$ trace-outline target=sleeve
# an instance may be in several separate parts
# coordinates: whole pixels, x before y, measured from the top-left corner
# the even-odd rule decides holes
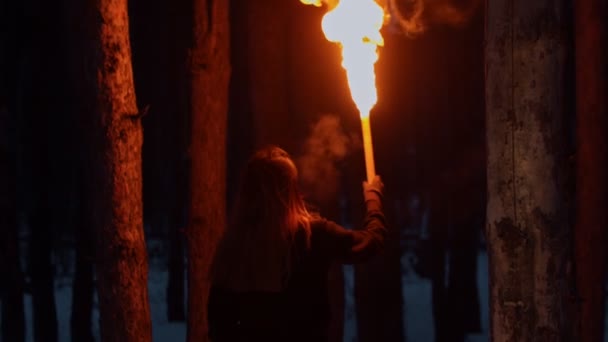
[[[324,249],[331,257],[348,264],[364,262],[380,252],[384,244],[387,232],[384,216],[379,196],[375,196],[366,200],[366,214],[363,223],[362,229],[356,230],[349,230],[332,221],[324,220],[320,226],[323,232],[320,238]]]

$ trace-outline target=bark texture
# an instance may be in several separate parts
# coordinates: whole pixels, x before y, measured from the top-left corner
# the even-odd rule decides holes
[[[141,153],[143,137],[140,119],[137,108],[132,74],[127,5],[126,0],[102,0],[83,4],[82,26],[86,31],[87,72],[86,77],[87,95],[91,98],[89,137],[91,164],[89,168],[92,177],[89,181],[92,186],[89,200],[95,209],[93,214],[97,280],[100,315],[101,339],[105,341],[151,341],[151,326],[147,287],[148,265],[143,225]]]
[[[577,313],[576,341],[604,341],[606,260],[608,256],[605,247],[608,241],[608,180],[606,176],[608,172],[608,106],[606,100],[608,85],[607,47],[608,29],[606,22],[608,15],[608,2],[601,0],[577,0],[575,10],[576,78],[577,144],[577,206],[575,235],[576,281],[580,303]]]
[[[228,22],[229,4],[227,0],[214,1],[208,0],[193,0],[192,17],[192,39],[189,54],[189,86],[191,118],[191,163],[190,214],[187,234],[188,254],[188,301],[187,340],[191,342],[208,341],[207,306],[210,284],[209,271],[216,247],[224,229],[226,217],[226,136],[228,101],[228,85],[230,73],[229,46],[229,26]]]
[[[568,19],[563,0],[526,1],[522,0],[488,2],[486,11],[486,109],[488,160],[487,166],[488,188],[487,219],[486,224],[490,263],[490,307],[491,337],[493,341],[569,341],[568,288],[568,267],[570,251],[566,180],[566,144],[564,90]]]

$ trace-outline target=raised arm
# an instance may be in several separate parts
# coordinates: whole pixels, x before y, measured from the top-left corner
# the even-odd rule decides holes
[[[382,209],[382,193],[383,185],[379,177],[378,175],[371,183],[364,182],[363,187],[363,194],[365,199],[366,213],[363,223],[363,228],[356,230],[352,230],[346,229],[332,221],[322,221],[320,241],[327,253],[334,258],[344,263],[356,263],[363,262],[375,255],[382,249],[387,232],[385,218]]]

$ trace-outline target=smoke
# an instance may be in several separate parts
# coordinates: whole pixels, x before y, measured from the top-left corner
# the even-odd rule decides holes
[[[338,167],[339,162],[343,160],[355,149],[360,147],[360,141],[353,136],[348,135],[343,129],[340,121],[338,117],[334,115],[326,115],[321,117],[319,121],[312,126],[311,132],[305,143],[302,155],[296,159],[303,188],[312,199],[321,202],[325,202],[334,197],[338,191],[340,178],[340,173]]]
[[[389,25],[398,27],[409,36],[415,36],[421,34],[429,27],[433,25],[447,25],[456,27],[460,27],[466,24],[476,12],[481,2],[480,0],[383,0],[385,3],[385,9],[390,15]]]
[[[382,7],[387,15],[389,27],[395,28],[409,36],[415,36],[420,34],[433,25],[447,25],[457,27],[465,25],[475,14],[481,3],[481,0],[373,0]],[[325,5],[328,11],[332,10],[341,1],[354,1],[352,0],[300,0],[302,3],[319,7]]]

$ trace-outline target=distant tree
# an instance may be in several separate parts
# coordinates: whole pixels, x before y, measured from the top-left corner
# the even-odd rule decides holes
[[[225,227],[226,205],[226,136],[228,101],[228,85],[230,74],[229,45],[229,1],[192,0],[191,23],[192,30],[188,70],[191,119],[191,144],[190,148],[191,170],[189,221],[187,230],[188,264],[188,300],[187,341],[198,342],[208,340],[207,305],[210,286],[209,271],[217,244]]]
[[[4,276],[0,283],[1,323],[1,341],[20,342],[25,341],[25,322],[23,298],[24,293],[23,284],[24,280],[20,264],[20,255],[17,218],[16,157],[14,147],[14,135],[9,132],[15,129],[14,122],[10,120],[9,113],[5,106],[4,101],[0,101],[0,226],[0,271]]]
[[[92,320],[94,301],[94,291],[95,291],[93,262],[95,254],[91,228],[92,224],[90,221],[93,209],[86,203],[90,203],[90,199],[86,194],[89,188],[84,182],[84,165],[79,165],[78,170],[76,200],[78,204],[75,211],[76,215],[75,226],[75,265],[72,286],[72,308],[70,322],[71,340],[75,342],[90,342],[94,341],[92,326],[93,320]],[[84,160],[87,158],[83,156],[79,160]]]
[[[79,9],[79,28],[83,33],[84,54],[81,79],[85,101],[88,107],[85,112],[88,151],[87,182],[90,186],[85,203],[92,206],[93,238],[95,242],[97,283],[100,317],[101,339],[105,341],[151,341],[151,325],[147,286],[148,264],[143,227],[141,152],[143,135],[140,118],[142,114],[137,111],[133,81],[127,5],[126,0],[103,0],[95,2],[72,1],[70,5]]]
[[[4,275],[3,279],[0,283],[0,301],[1,307],[0,340],[8,342],[25,342],[25,321],[23,297],[24,293],[24,282],[20,259],[21,255],[18,234],[17,205],[17,121],[15,117],[15,102],[10,103],[9,98],[14,98],[15,93],[13,84],[16,80],[10,70],[14,70],[14,63],[19,60],[18,53],[15,48],[17,41],[13,34],[17,31],[15,10],[16,2],[3,2],[0,6],[0,20],[4,26],[0,33],[0,88],[0,273]]]
[[[434,115],[427,115],[421,120],[426,120],[426,147],[423,158],[427,162],[424,178],[427,184],[430,205],[428,222],[429,242],[427,252],[432,290],[435,341],[463,341],[469,333],[481,332],[480,308],[477,287],[477,262],[479,250],[479,238],[485,221],[485,153],[485,144],[483,86],[484,75],[483,60],[483,11],[477,11],[466,26],[456,29],[434,30],[426,38],[433,42],[432,56],[434,73],[430,76],[438,89],[431,92],[436,99]],[[452,51],[452,57],[448,59],[443,58],[445,51]]]
[[[189,32],[191,28],[184,19],[190,14],[188,10],[189,1],[170,2],[155,0],[129,1],[130,27],[132,41],[134,77],[137,96],[139,106],[150,109],[143,121],[145,136],[143,147],[143,176],[144,220],[150,236],[167,238],[168,254],[167,262],[168,278],[166,290],[167,317],[169,321],[185,321],[185,281],[184,240],[186,193],[188,180],[186,151],[189,132],[185,128],[188,118],[186,79],[186,51]]]
[[[568,267],[571,262],[571,231],[568,217],[570,194],[566,185],[570,175],[567,168],[568,140],[566,121],[568,112],[566,86],[566,61],[570,26],[566,0],[521,1],[512,1],[500,0],[486,3],[486,115],[488,156],[487,167],[488,193],[486,229],[489,259],[491,340],[496,341],[571,341],[570,305],[567,294],[571,292]]]
[[[605,341],[605,292],[607,270],[608,216],[608,103],[606,98],[608,90],[608,27],[606,20],[608,13],[608,2],[599,0],[577,0],[575,4],[576,87],[577,135],[577,178],[576,182],[577,196],[576,224],[575,229],[576,284],[580,301],[577,313],[576,341]]]
[[[95,289],[94,274],[95,244],[93,240],[93,221],[94,209],[91,205],[93,186],[88,168],[96,167],[91,163],[87,163],[89,156],[87,115],[92,103],[91,94],[87,94],[87,89],[82,87],[84,81],[82,72],[85,68],[82,57],[82,52],[85,46],[85,35],[80,18],[81,8],[67,0],[63,0],[64,5],[66,37],[69,43],[66,48],[68,91],[70,98],[67,108],[67,114],[68,122],[65,127],[65,138],[68,142],[62,151],[69,156],[65,166],[67,175],[71,178],[70,189],[70,202],[75,204],[71,209],[71,222],[75,253],[72,283],[71,313],[70,320],[70,337],[72,341],[94,342],[93,325],[93,314]]]
[[[388,185],[384,195],[383,206],[388,221],[389,233],[385,241],[383,251],[366,263],[355,265],[355,286],[354,290],[358,341],[364,342],[379,341],[402,341],[404,332],[402,284],[401,279],[401,251],[399,235],[399,228],[393,224],[394,214],[390,207],[395,203],[391,201],[390,187]],[[365,177],[363,153],[361,149],[359,154],[351,156],[344,167],[348,172],[348,192],[351,220],[354,229],[359,229],[364,215],[363,208],[365,208],[361,190],[361,185]],[[378,173],[382,176],[380,169]]]
[[[168,117],[170,121],[170,153],[169,160],[172,165],[169,175],[172,179],[169,183],[173,185],[173,196],[169,208],[169,251],[168,268],[169,276],[167,288],[167,313],[169,321],[185,321],[185,262],[184,258],[185,244],[186,215],[188,206],[190,171],[190,157],[187,152],[190,140],[190,114],[188,108],[187,51],[189,32],[192,28],[182,18],[188,16],[188,2],[176,2],[170,4],[168,10],[170,19],[168,31],[171,38],[168,50],[168,81],[172,86],[168,93],[170,103],[168,113]]]
[[[34,1],[27,6],[22,6],[19,27],[21,54],[16,68],[18,73],[16,87],[17,114],[19,118],[19,136],[22,152],[24,186],[20,191],[23,196],[25,211],[29,228],[27,263],[32,301],[33,341],[58,341],[58,327],[55,296],[55,271],[52,255],[59,209],[58,193],[52,192],[58,179],[54,163],[59,156],[53,154],[57,142],[61,137],[59,126],[59,118],[63,113],[65,84],[62,79],[63,35],[59,18],[61,7],[42,1]]]
[[[382,254],[364,265],[356,265],[355,270],[355,297],[358,341],[364,342],[369,341],[403,341],[403,326],[404,322],[403,317],[401,270],[399,239],[397,230],[393,226],[387,239]]]

